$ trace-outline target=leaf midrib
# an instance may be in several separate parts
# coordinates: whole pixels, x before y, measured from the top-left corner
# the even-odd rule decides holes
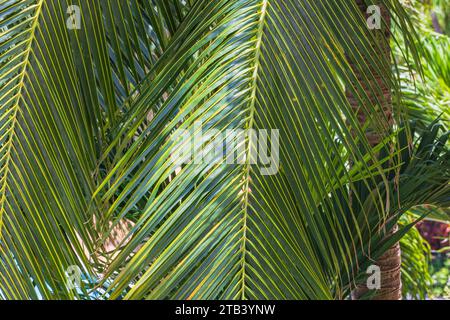
[[[1,239],[3,220],[3,215],[5,210],[6,194],[8,186],[9,165],[11,160],[11,155],[13,140],[14,140],[17,122],[17,116],[20,108],[19,105],[25,80],[25,78],[29,64],[31,50],[36,37],[36,31],[41,13],[44,0],[38,0],[34,14],[32,25],[29,30],[30,36],[28,40],[25,57],[22,62],[23,64],[22,69],[20,72],[20,77],[15,101],[12,107],[13,108],[11,125],[9,129],[9,136],[5,144],[7,147],[5,159],[3,181],[0,191],[1,195],[0,202],[0,239]]]
[[[242,265],[241,288],[241,292],[240,296],[241,300],[245,299],[246,262],[247,244],[247,231],[248,227],[247,225],[249,205],[250,183],[251,167],[251,163],[250,159],[252,147],[252,139],[249,139],[244,172],[245,182],[244,190],[243,227],[242,246],[241,244],[242,256],[241,261]],[[260,61],[262,40],[264,35],[264,29],[266,17],[267,17],[268,5],[269,0],[263,0],[261,4],[261,14],[258,25],[257,40],[255,51],[255,69],[252,78],[252,92],[250,100],[250,119],[247,130],[254,129],[256,106],[256,95],[257,91],[258,75],[260,67]]]

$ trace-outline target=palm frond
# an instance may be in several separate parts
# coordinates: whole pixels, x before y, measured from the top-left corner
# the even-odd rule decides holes
[[[398,95],[400,87],[392,76],[390,58],[380,53],[389,45],[385,36],[389,22],[384,20],[382,31],[370,31],[356,1],[268,0],[124,0],[72,1],[80,10],[80,29],[67,28],[69,2],[65,0],[11,0],[0,6],[0,179],[1,183],[0,204],[0,297],[10,299],[120,298],[225,299],[327,299],[346,297],[364,268],[410,228],[412,223],[393,236],[385,239],[402,214],[415,205],[427,204],[441,206],[448,204],[448,135],[435,122],[413,149],[411,145],[414,130],[386,126],[386,115],[378,109],[390,101],[382,101],[384,87],[388,84]],[[391,18],[405,34],[405,50],[418,60],[419,50],[410,20],[397,0],[380,1],[391,13]],[[384,139],[377,147],[370,146],[364,127],[348,101],[349,94],[357,101],[369,127]],[[87,282],[76,292],[67,287],[66,269],[71,266],[80,266]],[[175,156],[188,147],[197,155],[214,145],[235,159],[224,158],[223,153],[209,153],[209,160],[192,158],[185,162]],[[126,233],[110,251],[105,244],[117,228],[127,224]],[[229,142],[238,129],[257,133],[234,145]],[[405,113],[399,103],[393,113],[399,124]],[[274,148],[261,158],[261,140]],[[199,141],[195,140],[201,132],[209,134]]]
[[[96,188],[96,170],[100,153],[108,139],[107,131],[120,115],[120,103],[149,72],[157,58],[163,52],[162,40],[155,35],[148,14],[152,11],[158,25],[166,24],[167,18],[150,3],[144,8],[142,1],[77,1],[73,2],[42,0],[13,0],[0,3],[0,103],[0,296],[10,299],[28,298],[61,299],[87,296],[87,288],[82,292],[71,291],[67,286],[66,269],[73,265],[77,266],[92,280],[98,271],[92,267],[100,265],[97,256],[99,236],[94,222],[100,219],[93,194]],[[73,5],[79,5],[81,25],[73,29],[69,26]],[[179,1],[173,1],[170,8],[183,10]],[[178,24],[182,21],[180,16],[174,23]],[[164,42],[172,35],[166,33]],[[173,11],[165,13],[171,16]]]
[[[356,262],[355,254],[364,244],[379,241],[382,235],[376,236],[390,213],[383,190],[389,195],[390,184],[385,174],[393,168],[382,168],[381,163],[393,163],[388,155],[379,159],[370,146],[346,98],[345,90],[351,90],[376,129],[389,141],[390,133],[386,129],[384,115],[373,114],[373,99],[367,96],[361,81],[376,92],[381,89],[370,84],[374,70],[384,70],[389,61],[378,58],[374,37],[367,29],[365,20],[354,3],[337,1],[197,1],[182,29],[162,58],[155,78],[143,82],[138,96],[128,101],[130,111],[117,128],[116,138],[105,151],[105,159],[111,151],[116,155],[115,167],[109,172],[98,191],[107,208],[103,224],[115,223],[133,217],[136,224],[118,250],[104,278],[113,280],[108,292],[111,298],[189,298],[198,299],[229,298],[307,298],[324,299],[341,296],[349,287]],[[245,164],[230,166],[220,157],[201,164],[192,161],[182,166],[174,163],[172,155],[179,146],[179,130],[199,131],[198,122],[207,130],[214,129],[215,143],[226,148],[226,132],[239,129],[278,129],[281,138],[279,172],[272,176],[263,175],[250,161],[255,142],[247,139],[244,147],[230,150],[247,158]],[[350,190],[355,190],[356,182],[366,186],[386,184],[368,195],[377,210],[353,210],[349,198]],[[395,2],[386,2],[406,29],[404,16]],[[350,56],[360,71],[368,77],[358,80],[348,61]],[[151,109],[155,115],[150,123],[142,125]],[[363,206],[365,199],[355,197],[353,201]],[[395,86],[388,71],[384,80]],[[193,144],[194,153],[203,146]],[[276,135],[267,139],[275,144]]]

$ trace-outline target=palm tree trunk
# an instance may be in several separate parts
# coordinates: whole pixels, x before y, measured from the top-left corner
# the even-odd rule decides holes
[[[399,300],[402,298],[401,269],[401,255],[399,242],[380,257],[374,264],[381,268],[381,289],[379,289],[373,299],[376,300]],[[376,68],[369,67],[374,78],[371,84],[366,81],[361,81],[360,85],[365,89],[366,93],[374,107],[381,104],[377,112],[382,112],[381,116],[385,117],[386,129],[393,126],[394,122],[392,114],[392,100],[390,84],[386,82],[391,72],[391,66],[389,62],[384,68]],[[389,42],[390,38],[390,14],[386,7],[380,5],[383,21],[381,30],[372,30],[369,32],[374,32],[378,43],[373,44],[374,49],[381,58],[375,61],[390,61],[391,50]],[[347,97],[362,126],[369,120],[362,109],[359,102],[350,91],[347,91]],[[375,146],[379,144],[383,138],[379,130],[369,129],[366,133],[369,142],[371,146]],[[359,299],[368,291],[368,287],[362,286],[355,289],[352,294],[352,299]],[[364,0],[355,0],[361,11],[369,18],[367,11],[368,8]],[[350,59],[349,62],[359,79],[364,79],[360,69],[356,63]],[[382,89],[377,91],[371,88],[372,83]],[[367,66],[371,66],[371,62],[367,61]],[[396,232],[397,228],[396,226],[392,232]]]
[[[401,300],[402,298],[401,266],[401,253],[400,244],[397,243],[381,256],[374,264],[380,267],[381,273],[381,287],[372,298],[374,300]],[[365,286],[358,286],[352,293],[352,300],[358,300],[370,290]],[[396,232],[398,227],[396,227],[392,232]]]

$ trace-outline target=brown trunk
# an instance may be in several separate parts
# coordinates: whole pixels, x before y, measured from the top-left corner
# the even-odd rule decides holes
[[[378,62],[383,61],[390,62],[385,64],[382,68],[372,68],[373,62],[367,59],[366,64],[370,69],[373,80],[369,81],[365,80],[364,75],[360,67],[350,58],[349,62],[358,78],[361,79],[360,85],[364,88],[374,108],[381,105],[377,112],[382,112],[378,116],[385,117],[385,129],[387,130],[394,125],[391,90],[390,85],[386,80],[391,71],[390,58],[391,51],[389,42],[390,38],[390,15],[388,10],[384,6],[380,5],[383,22],[381,30],[370,30],[374,33],[378,43],[374,43],[373,46],[380,58],[374,60]],[[381,268],[381,289],[376,292],[374,300],[400,300],[402,297],[400,245],[398,243],[390,249],[379,259],[374,264]],[[366,124],[370,121],[360,103],[351,92],[347,91],[347,97],[358,118],[362,126]],[[369,129],[366,133],[368,139],[371,146],[375,146],[379,144],[383,138],[380,128],[375,128],[369,125]],[[368,291],[368,287],[359,287],[352,292],[353,299],[359,299]],[[363,0],[355,0],[360,9],[368,19],[367,10],[367,6]],[[381,91],[372,89],[372,86],[381,88]],[[397,228],[392,231],[395,232]]]
[[[401,300],[402,298],[401,266],[401,255],[400,244],[397,243],[380,257],[374,264],[380,267],[381,271],[381,289],[376,292],[375,296],[372,297],[373,300]],[[358,300],[370,290],[366,286],[361,286],[352,291],[352,300]],[[393,232],[397,231],[396,227]]]

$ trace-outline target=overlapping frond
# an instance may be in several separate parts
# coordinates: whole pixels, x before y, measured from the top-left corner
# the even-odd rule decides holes
[[[383,89],[375,78],[397,90],[399,85],[391,79],[390,58],[379,54],[387,44],[379,32],[367,29],[367,21],[354,1],[270,0],[102,0],[94,1],[33,0],[9,1],[0,6],[0,95],[1,99],[0,130],[1,197],[3,225],[0,231],[0,298],[91,298],[104,285],[106,298],[271,299],[326,299],[346,297],[362,267],[381,254],[393,239],[383,239],[405,209],[424,202],[435,205],[447,204],[449,174],[437,176],[440,168],[448,168],[448,157],[435,128],[417,148],[422,151],[411,156],[409,130],[402,130],[402,137],[386,125],[386,117],[378,109],[383,104]],[[415,43],[411,27],[397,0],[382,1],[411,44]],[[348,100],[349,91],[370,125],[385,141],[373,148]],[[87,284],[76,292],[67,287],[66,269],[78,265]],[[123,223],[131,226],[113,249],[107,252],[104,243]],[[233,144],[233,135],[242,131],[254,132]],[[403,114],[400,103],[394,114],[400,122]],[[260,141],[269,148],[264,157]],[[78,26],[75,7],[79,7],[80,19]],[[223,152],[203,153],[216,147]],[[408,185],[398,190],[398,181]],[[192,158],[179,153],[188,150]],[[394,141],[398,148],[390,152]]]
[[[11,157],[12,141],[19,107],[18,107],[27,65],[37,23],[42,4],[42,0],[36,3],[19,1],[4,2],[0,7],[0,33],[2,41],[0,61],[1,74],[0,83],[0,112],[1,116],[0,127],[0,231],[2,224],[2,219],[6,198],[7,179]]]
[[[116,138],[104,153],[117,152],[121,153],[98,192],[109,209],[104,215],[105,223],[134,219],[135,225],[110,265],[105,277],[113,280],[109,290],[110,297],[141,298],[309,298],[324,299],[342,296],[349,287],[358,259],[368,258],[370,247],[385,236],[381,231],[391,212],[386,196],[391,197],[390,183],[386,175],[396,162],[387,156],[378,159],[368,142],[346,98],[345,91],[351,90],[374,127],[388,139],[384,116],[373,112],[374,102],[364,89],[382,90],[373,84],[371,70],[380,70],[390,63],[377,55],[375,36],[368,31],[365,20],[354,3],[339,1],[197,1],[182,29],[158,64],[159,73],[152,80],[143,82],[138,96],[128,102],[130,111],[116,130]],[[258,167],[250,164],[255,142],[248,138],[243,146],[234,146],[228,151],[247,160],[244,164],[230,165],[221,156],[199,163],[193,160],[181,165],[172,157],[179,146],[179,133],[186,131],[194,133],[213,131],[214,142],[226,150],[226,137],[230,130],[246,129],[267,130],[269,145],[276,142],[269,130],[279,130],[280,141],[279,170],[273,175],[263,175]],[[381,186],[368,194],[372,204],[371,210],[364,208],[367,198],[359,198],[356,188],[362,186]],[[400,25],[405,26],[398,3],[386,1],[385,5],[397,14]],[[196,155],[208,142],[199,143],[184,141]],[[151,110],[155,116],[147,125],[141,125]],[[355,67],[364,75],[365,79],[356,79]],[[394,87],[388,71],[384,80]],[[350,66],[348,60],[356,61],[356,66]],[[137,128],[144,128],[136,137]],[[355,198],[350,201],[351,189]]]
[[[97,256],[102,247],[96,248],[100,237],[95,227],[100,207],[92,197],[96,187],[97,166],[100,153],[108,139],[108,130],[120,115],[121,104],[141,80],[148,75],[155,61],[165,48],[161,43],[172,37],[171,33],[156,35],[154,27],[167,24],[165,16],[173,20],[172,11],[159,14],[153,3],[144,1],[85,1],[22,0],[18,1],[2,1],[0,5],[0,78],[0,182],[0,297],[9,299],[28,298],[60,299],[64,298],[87,297],[88,286],[79,291],[72,290],[67,285],[66,269],[76,265],[85,275],[85,279],[92,287],[100,263]],[[170,10],[184,10],[181,1],[171,1]],[[178,25],[185,12],[179,11],[179,17],[170,23]]]

